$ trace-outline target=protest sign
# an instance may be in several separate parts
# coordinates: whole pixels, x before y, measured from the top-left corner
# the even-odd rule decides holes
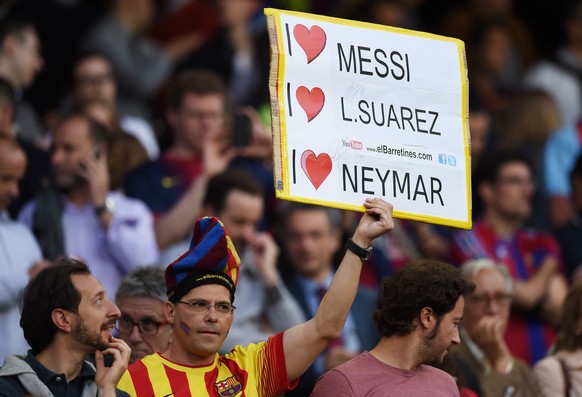
[[[394,204],[394,215],[398,217],[464,228],[471,228],[470,164],[467,108],[467,76],[464,44],[460,40],[419,32],[359,22],[295,12],[265,9],[272,50],[270,84],[274,145],[275,189],[278,198],[353,210],[363,211],[362,203],[366,197],[380,197]]]

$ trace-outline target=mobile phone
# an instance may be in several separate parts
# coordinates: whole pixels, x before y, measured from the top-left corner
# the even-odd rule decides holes
[[[248,146],[251,142],[252,138],[252,124],[249,116],[245,114],[237,113],[234,116],[232,135],[232,143],[233,147],[244,147]]]
[[[99,160],[101,156],[101,151],[99,147],[94,147],[91,149],[91,153],[93,157],[95,160]],[[87,169],[86,165],[82,162],[79,162],[79,166],[82,170],[86,170]]]

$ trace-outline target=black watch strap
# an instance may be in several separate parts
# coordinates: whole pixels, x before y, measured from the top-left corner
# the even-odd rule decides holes
[[[346,248],[359,257],[364,261],[368,259],[371,256],[373,249],[372,247],[364,248],[355,243],[351,238],[347,240],[346,244]]]
[[[101,216],[104,213],[108,211],[108,207],[106,205],[103,205],[95,207],[95,213],[97,216]]]
[[[95,213],[99,218],[102,214],[107,213],[112,214],[115,210],[115,204],[112,199],[109,196],[105,201],[103,205],[98,206],[94,207]]]

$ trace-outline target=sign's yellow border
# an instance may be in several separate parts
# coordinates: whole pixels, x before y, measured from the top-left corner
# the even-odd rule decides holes
[[[387,31],[407,35],[455,43],[459,54],[461,87],[461,113],[463,121],[465,168],[467,209],[467,219],[462,221],[445,218],[416,214],[395,209],[393,213],[395,217],[466,229],[472,229],[472,219],[470,146],[470,139],[468,121],[468,77],[464,43],[459,39],[423,32],[363,22],[292,11],[286,11],[270,8],[264,8],[264,14],[268,17],[274,17],[278,49],[277,101],[279,116],[280,153],[282,161],[282,186],[275,188],[276,197],[280,199],[325,206],[346,210],[364,212],[365,208],[361,205],[355,205],[290,195],[289,183],[288,156],[285,118],[284,93],[283,83],[285,72],[285,62],[283,36],[281,18],[282,14],[347,26],[382,31]]]

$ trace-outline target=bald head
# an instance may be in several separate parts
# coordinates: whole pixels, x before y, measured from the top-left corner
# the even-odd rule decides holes
[[[6,210],[14,199],[18,197],[19,193],[18,183],[23,176],[26,168],[26,157],[22,149],[14,139],[0,134],[0,211]]]

